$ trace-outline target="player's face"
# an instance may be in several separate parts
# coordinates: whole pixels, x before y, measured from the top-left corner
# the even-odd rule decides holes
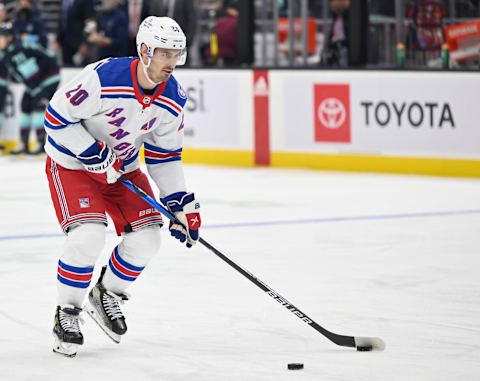
[[[174,69],[180,57],[181,57],[182,51],[178,49],[168,49],[156,48],[153,55],[150,65],[148,69],[148,73],[151,79],[155,82],[165,81],[168,80]]]
[[[0,50],[4,50],[8,45],[10,40],[9,36],[1,35],[0,36]]]

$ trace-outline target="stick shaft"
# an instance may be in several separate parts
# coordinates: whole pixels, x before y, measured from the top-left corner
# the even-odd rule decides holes
[[[329,331],[321,326],[273,289],[258,278],[237,264],[201,237],[198,242],[200,243],[250,281],[305,323],[309,325],[324,336],[336,344],[342,346],[351,347],[355,347],[355,337],[349,336],[339,335]],[[135,193],[141,198],[171,220],[179,223],[175,216],[171,213],[160,203],[130,181],[126,179],[120,178],[119,181],[130,190]]]

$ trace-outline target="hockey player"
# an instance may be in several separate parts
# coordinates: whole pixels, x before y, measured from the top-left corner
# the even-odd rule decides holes
[[[117,234],[122,236],[122,242],[113,249],[107,266],[103,267],[99,279],[88,294],[85,309],[111,339],[118,343],[128,329],[120,306],[128,297],[126,290],[137,278],[160,246],[160,228],[162,221],[160,214],[117,181],[120,176],[129,179],[154,196],[147,177],[139,168],[139,150],[143,144],[148,172],[159,189],[161,200],[182,223],[169,225],[171,234],[190,248],[199,239],[200,207],[193,193],[187,193],[181,162],[183,134],[183,110],[188,96],[172,74],[175,67],[186,62],[186,38],[178,24],[170,18],[149,16],[140,24],[136,39],[139,57],[109,58],[89,65],[78,75],[55,93],[45,112],[46,146],[47,157],[46,170],[52,199],[59,222],[67,237],[58,263],[58,304],[55,314],[53,333],[55,338],[54,351],[69,356],[74,356],[83,339],[79,324],[85,299],[96,261],[105,243],[106,212],[112,218]]]
[[[43,126],[43,119],[46,106],[57,88],[60,80],[59,69],[56,58],[39,45],[27,45],[22,41],[14,39],[12,26],[11,22],[0,23],[0,57],[8,72],[9,78],[16,82],[25,84],[26,88],[21,103],[20,136],[21,140],[20,145],[12,154],[29,153],[33,154],[43,152],[44,147],[45,133]],[[35,129],[37,134],[37,149],[31,153],[28,146],[29,138],[31,129]],[[0,111],[4,112],[3,107]]]

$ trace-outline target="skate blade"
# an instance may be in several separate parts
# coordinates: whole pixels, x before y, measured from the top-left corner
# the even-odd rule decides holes
[[[86,309],[87,313],[97,324],[111,340],[118,344],[121,342],[121,336],[108,329],[104,324],[102,319],[97,312],[95,308],[90,302],[89,299],[86,304]]]
[[[70,343],[66,343],[55,337],[55,340],[53,348],[53,352],[64,356],[72,358],[76,356],[78,350],[79,344]]]

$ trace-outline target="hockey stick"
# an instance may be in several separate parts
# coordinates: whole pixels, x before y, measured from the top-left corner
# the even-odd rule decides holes
[[[359,337],[340,335],[329,331],[321,326],[303,312],[258,278],[238,265],[201,237],[200,236],[199,242],[225,262],[236,270],[284,307],[297,317],[320,333],[334,343],[340,346],[351,347],[356,347],[359,351],[378,350],[385,350],[385,345],[382,339],[373,337]],[[171,220],[180,224],[173,214],[168,211],[165,207],[134,184],[129,179],[120,178],[119,180],[122,184]]]

